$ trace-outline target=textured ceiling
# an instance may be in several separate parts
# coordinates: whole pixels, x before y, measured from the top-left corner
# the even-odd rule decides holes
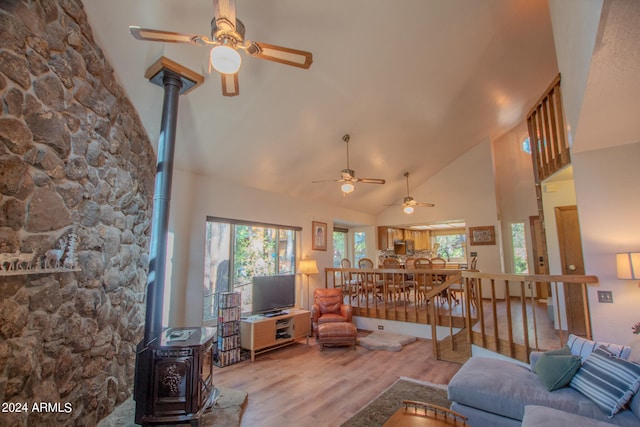
[[[222,97],[219,75],[207,73],[207,48],[139,41],[128,35],[128,25],[209,35],[213,4],[206,0],[83,0],[96,38],[118,75],[154,143],[158,140],[163,90],[144,79],[145,70],[162,55],[206,76],[205,84],[180,99],[175,167],[255,188],[375,214],[384,209],[384,204],[399,202],[406,193],[403,173],[409,170],[413,189],[473,146],[489,138],[495,138],[522,121],[527,112],[558,72],[548,8],[546,0],[406,0],[395,2],[376,0],[323,1],[299,0],[237,0],[237,15],[246,26],[246,39],[311,51],[315,59],[309,71],[244,56],[239,76],[240,95],[234,98]],[[387,185],[358,184],[356,192],[344,197],[335,183],[310,184],[314,180],[339,178],[339,171],[346,167],[344,133],[350,133],[350,165],[359,177],[387,179]]]

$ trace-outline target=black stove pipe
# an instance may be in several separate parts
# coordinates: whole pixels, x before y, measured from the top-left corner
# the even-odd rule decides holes
[[[143,346],[147,346],[155,339],[160,337],[162,326],[163,304],[165,281],[168,228],[175,143],[176,127],[179,97],[183,82],[180,75],[171,71],[165,70],[162,79],[164,90],[164,96],[161,126],[157,152],[157,164],[154,188],[152,223],[149,254],[149,268],[146,291],[146,311],[144,337]]]

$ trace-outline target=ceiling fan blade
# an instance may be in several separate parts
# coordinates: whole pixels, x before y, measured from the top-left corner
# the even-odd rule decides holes
[[[235,0],[213,0],[214,6],[214,14],[216,22],[216,25],[219,29],[227,31],[235,31],[236,27],[236,15]]]
[[[386,181],[383,179],[379,179],[361,178],[354,178],[354,181],[365,183],[376,184],[385,184]]]
[[[251,56],[276,62],[305,69],[309,68],[313,61],[312,57],[312,53],[304,51],[263,43],[255,42],[248,42],[246,52]]]
[[[334,182],[345,182],[345,180],[341,179],[330,179],[328,180],[316,180],[311,182],[313,183],[317,183]]]
[[[221,74],[222,90],[223,96],[235,96],[239,95],[238,73],[230,74]]]
[[[430,203],[426,203],[416,202],[412,205],[416,206],[425,207],[435,207],[435,204]]]
[[[135,26],[130,26],[129,29],[134,38],[138,39],[138,40],[153,41],[190,44],[199,46],[212,43],[208,37],[200,35],[178,33],[166,31],[143,28]]]

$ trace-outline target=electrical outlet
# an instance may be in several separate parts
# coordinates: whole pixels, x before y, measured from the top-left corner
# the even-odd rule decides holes
[[[598,302],[601,303],[613,303],[612,291],[597,291],[598,298]]]
[[[384,326],[382,325],[378,325],[378,330],[384,330]]]

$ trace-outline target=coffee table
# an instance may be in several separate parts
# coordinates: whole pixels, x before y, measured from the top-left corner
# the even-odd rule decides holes
[[[460,414],[440,406],[417,401],[403,400],[403,407],[399,408],[385,423],[382,427],[427,427],[450,426],[469,426],[466,422],[466,418]]]

